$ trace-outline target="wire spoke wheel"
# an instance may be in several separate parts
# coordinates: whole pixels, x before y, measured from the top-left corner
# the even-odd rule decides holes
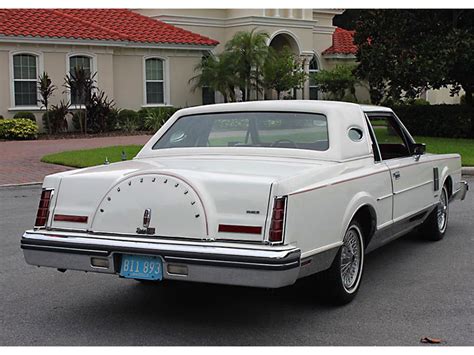
[[[447,190],[443,189],[440,195],[440,199],[437,210],[437,219],[438,227],[439,231],[443,233],[446,228],[447,223],[448,211],[448,200],[447,196],[446,191]]]
[[[343,286],[347,291],[351,291],[356,286],[359,279],[359,276],[361,269],[362,256],[361,239],[360,231],[353,225],[346,233],[343,242],[341,253],[340,274]]]

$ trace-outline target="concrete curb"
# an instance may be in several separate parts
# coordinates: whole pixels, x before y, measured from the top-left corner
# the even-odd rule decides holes
[[[462,170],[462,175],[474,176],[474,167],[463,167]]]

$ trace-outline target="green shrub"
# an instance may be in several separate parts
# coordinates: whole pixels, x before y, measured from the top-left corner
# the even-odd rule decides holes
[[[466,105],[402,105],[393,107],[394,111],[400,118],[412,135],[428,136],[435,137],[460,138],[466,138],[470,137],[471,123],[471,119],[474,119],[474,109]]]
[[[17,119],[4,119],[0,121],[0,139],[36,139],[38,132],[38,125],[29,119],[19,118]]]
[[[139,117],[138,113],[136,111],[128,109],[123,109],[118,112],[118,125],[119,129],[120,129],[127,132],[133,132],[139,129],[140,128]]]
[[[107,116],[107,123],[106,121],[108,131],[112,131],[116,130],[120,128],[118,122],[118,118],[119,110],[116,108],[112,108],[109,112]]]
[[[18,111],[13,117],[13,118],[18,119],[22,118],[27,119],[29,119],[35,122],[36,124],[36,119],[35,115],[31,112],[27,111]]]

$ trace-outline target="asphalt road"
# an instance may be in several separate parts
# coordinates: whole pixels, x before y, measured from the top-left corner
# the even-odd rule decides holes
[[[422,241],[416,233],[406,236],[372,253],[367,257],[362,286],[355,301],[344,307],[334,308],[324,303],[317,294],[325,289],[311,289],[309,280],[280,290],[257,289],[186,283],[162,285],[145,285],[113,276],[75,272],[60,273],[53,269],[32,267],[25,263],[19,245],[21,233],[32,226],[39,197],[39,187],[0,189],[0,345],[419,345],[421,336],[429,336],[443,339],[446,345],[474,345],[474,217],[474,190],[463,203],[456,202],[451,205],[450,223],[445,240],[435,243]]]

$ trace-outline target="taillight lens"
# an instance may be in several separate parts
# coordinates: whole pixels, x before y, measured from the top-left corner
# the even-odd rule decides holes
[[[53,191],[54,190],[48,189],[49,190],[44,189],[42,192],[37,213],[35,224],[35,227],[45,227],[48,219],[50,203]]]
[[[284,232],[284,223],[286,200],[288,199],[285,197],[281,197],[279,198],[275,198],[273,209],[271,222],[269,234],[269,241],[274,243],[283,242]]]

